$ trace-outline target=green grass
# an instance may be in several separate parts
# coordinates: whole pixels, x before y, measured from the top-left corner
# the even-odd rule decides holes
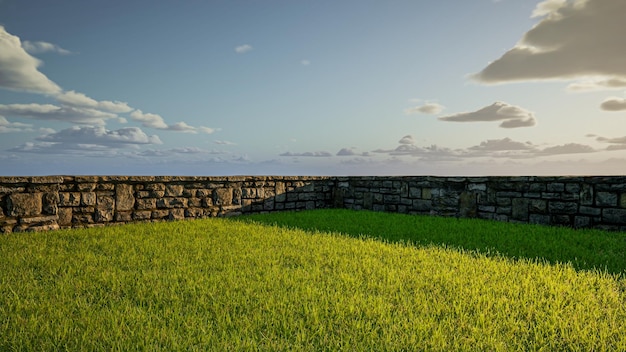
[[[456,229],[456,219],[437,219],[442,223],[428,223],[433,218],[407,217],[360,212],[316,211],[281,214],[283,223],[291,217],[311,216],[299,225],[314,228],[331,225],[333,215],[343,220],[334,224],[364,222],[365,230],[352,233],[331,226],[333,233],[259,224],[267,215],[243,219],[214,219],[169,223],[153,223],[91,229],[0,236],[0,350],[313,350],[379,351],[390,350],[626,350],[626,282],[624,277],[598,270],[580,270],[568,264],[552,264],[542,260],[517,259],[438,245],[419,245],[392,241],[410,240],[401,236],[382,241],[373,237],[386,215],[391,219],[379,236],[388,237],[397,222],[410,222],[416,235],[433,224],[443,226],[436,231],[468,231],[465,236],[475,236],[498,223],[469,222]],[[595,236],[614,236],[608,233],[593,232]]]

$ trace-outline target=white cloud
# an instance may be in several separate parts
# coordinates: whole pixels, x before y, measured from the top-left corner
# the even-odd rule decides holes
[[[577,0],[573,1],[549,0],[537,5],[532,17],[541,17],[541,21],[525,34],[518,44],[508,51],[503,56],[487,65],[482,71],[472,77],[482,83],[499,83],[517,81],[556,79],[572,79],[598,76],[604,79],[626,79],[626,37],[624,33],[624,13],[626,13],[626,0]]]
[[[310,61],[305,59],[306,60],[301,60],[300,64],[304,66],[308,66],[312,63]]]
[[[133,120],[141,123],[143,127],[155,128],[156,129],[165,130],[188,133],[196,133],[200,132],[208,134],[212,133],[216,130],[211,128],[202,126],[198,127],[191,126],[184,122],[180,122],[170,125],[166,124],[164,120],[161,116],[157,114],[148,113],[144,113],[138,109],[133,111],[130,115]]]
[[[118,118],[116,114],[109,113],[89,108],[82,108],[66,106],[58,106],[50,104],[32,104],[0,104],[0,114],[8,116],[15,116],[46,121],[59,121],[79,124],[92,125],[105,125],[105,120],[113,118]]]
[[[65,49],[64,49],[57,45],[51,43],[40,41],[34,41],[36,42],[28,41],[22,42],[22,47],[29,53],[33,54],[50,52],[54,52],[59,54],[66,55],[71,54],[71,52]]]
[[[163,144],[157,135],[148,136],[139,127],[130,127],[117,130],[108,130],[101,126],[74,126],[74,127],[40,137],[36,139],[45,142],[72,144],[91,144],[112,147],[126,147],[130,145],[149,144]]]
[[[2,116],[0,116],[0,133],[21,132],[28,132],[33,131],[32,126],[33,125],[14,122],[9,122],[7,119]]]
[[[309,152],[297,153],[287,152],[280,154],[280,156],[297,157],[330,157],[333,155],[329,152],[323,151],[316,151],[314,152]]]
[[[248,44],[244,44],[239,46],[238,46],[234,49],[236,53],[241,54],[251,51],[254,48],[250,45]]]
[[[69,91],[63,92],[55,96],[55,97],[60,103],[77,107],[82,107],[102,110],[113,113],[126,113],[132,111],[134,108],[129,107],[127,103],[116,101],[97,101],[81,93],[73,91]]]
[[[534,126],[536,121],[533,113],[520,107],[511,105],[503,102],[496,102],[493,104],[473,112],[466,112],[445,116],[439,117],[439,120],[457,122],[482,122],[501,121],[499,126],[503,128],[513,128]]]
[[[408,145],[412,145],[416,143],[416,141],[412,135],[405,135],[405,136],[401,138],[398,142],[400,144]]]
[[[621,111],[626,110],[626,99],[617,97],[608,97],[601,105],[601,109],[605,111]]]
[[[46,94],[55,94],[60,92],[61,88],[42,73],[38,69],[42,62],[28,54],[22,47],[19,37],[12,35],[6,31],[4,27],[0,25],[0,87],[11,90],[32,92]]]
[[[404,110],[404,113],[408,115],[413,114],[438,114],[445,108],[444,106],[437,103],[431,102],[427,102],[422,105],[417,106],[410,108]]]
[[[342,148],[335,154],[338,156],[365,156],[363,157],[371,156],[371,154],[367,152],[359,153],[355,151],[355,148]]]
[[[215,144],[222,145],[237,145],[237,144],[233,142],[220,140],[218,140],[214,141]]]
[[[140,122],[142,126],[151,128],[160,129],[167,129],[168,127],[164,120],[160,115],[149,113],[143,113],[141,110],[137,109],[130,114],[131,118],[135,121]]]

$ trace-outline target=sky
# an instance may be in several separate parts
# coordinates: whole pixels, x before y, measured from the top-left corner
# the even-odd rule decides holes
[[[0,176],[75,175],[418,175],[455,176],[526,175],[626,175],[626,0],[223,0],[0,0]]]

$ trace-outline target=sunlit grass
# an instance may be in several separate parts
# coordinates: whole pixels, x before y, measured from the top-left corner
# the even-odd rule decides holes
[[[626,350],[626,281],[616,275],[596,270],[578,270],[570,265],[552,264],[539,260],[513,259],[434,245],[418,246],[340,234],[264,225],[235,220],[211,219],[196,221],[130,225],[95,229],[7,235],[0,238],[0,350],[358,350],[373,351],[396,350]],[[338,212],[346,222],[358,214]],[[317,213],[320,225],[332,212]]]

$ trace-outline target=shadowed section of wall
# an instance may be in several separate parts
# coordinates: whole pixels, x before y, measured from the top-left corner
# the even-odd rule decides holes
[[[416,214],[464,217],[475,217],[500,221],[521,222],[626,231],[626,177],[443,177],[421,176],[391,177],[305,177],[256,176],[214,177],[144,176],[48,176],[44,177],[0,177],[0,233],[49,230],[64,228],[91,227],[130,222],[176,220],[292,210],[303,210],[332,207]]]

